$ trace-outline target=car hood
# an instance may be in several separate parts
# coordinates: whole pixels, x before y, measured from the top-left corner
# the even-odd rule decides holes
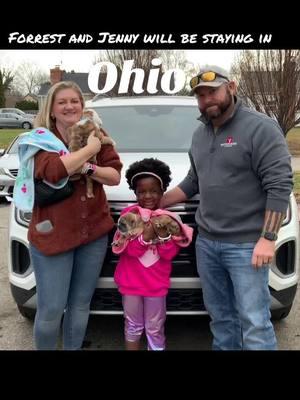
[[[121,183],[117,186],[104,186],[107,198],[110,201],[130,201],[135,200],[135,195],[133,191],[129,189],[128,184],[125,177],[126,170],[128,169],[129,165],[136,161],[142,160],[144,158],[149,158],[153,157],[165,162],[170,167],[172,175],[171,176],[172,180],[167,190],[171,189],[181,182],[186,175],[189,169],[190,164],[189,160],[188,153],[157,153],[153,154],[149,153],[123,153],[119,153],[123,166],[121,174]]]
[[[18,154],[4,154],[4,155],[0,157],[0,168],[9,169],[18,169],[19,167],[19,159]]]

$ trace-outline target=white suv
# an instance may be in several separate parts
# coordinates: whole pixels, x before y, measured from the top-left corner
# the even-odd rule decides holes
[[[117,221],[121,210],[135,201],[134,193],[130,191],[124,176],[126,170],[130,164],[145,157],[156,157],[164,161],[170,166],[173,178],[169,188],[176,186],[185,176],[189,168],[188,151],[193,133],[199,123],[197,119],[199,113],[195,99],[191,97],[169,96],[155,96],[151,97],[134,97],[100,98],[88,102],[87,107],[92,107],[98,112],[104,122],[104,126],[117,143],[117,149],[124,164],[120,186],[114,187],[106,186],[105,189],[113,217]],[[296,199],[291,195],[287,216],[280,231],[276,246],[276,255],[270,271],[269,284],[272,300],[271,310],[274,318],[279,319],[286,317],[290,310],[295,296],[299,274],[299,231]],[[12,202],[9,229],[9,275],[12,293],[22,315],[30,318],[34,315],[36,304],[36,285],[28,251],[27,230],[31,215],[17,210]],[[207,314],[203,303],[201,283],[197,273],[195,258],[194,242],[187,248],[183,248],[173,262],[173,270],[171,278],[171,286],[167,299],[167,313],[172,314]],[[122,312],[121,299],[114,282],[113,277],[117,259],[109,247],[106,257],[91,304],[91,314],[114,314]],[[197,196],[188,201],[169,208],[179,214],[184,222],[195,228],[194,240],[197,232],[194,217],[197,206]]]

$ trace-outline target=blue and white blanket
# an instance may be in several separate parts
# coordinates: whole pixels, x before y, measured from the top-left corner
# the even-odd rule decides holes
[[[18,150],[20,165],[14,188],[13,197],[16,207],[24,211],[32,211],[34,203],[34,157],[37,152],[41,150],[58,153],[61,156],[69,153],[68,149],[65,146],[62,141],[57,138],[52,132],[45,128],[36,128],[29,132],[23,133],[18,145]],[[64,187],[70,177],[62,178],[57,184],[50,183],[45,180],[43,181],[50,186],[57,189]]]

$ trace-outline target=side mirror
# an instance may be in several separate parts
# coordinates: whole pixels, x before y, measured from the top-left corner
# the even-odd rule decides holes
[[[0,149],[0,158],[3,154],[4,156],[5,150],[6,149]]]

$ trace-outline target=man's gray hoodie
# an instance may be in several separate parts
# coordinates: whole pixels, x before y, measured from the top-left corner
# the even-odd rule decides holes
[[[207,239],[229,242],[246,242],[257,241],[261,234],[266,210],[271,210],[286,213],[289,198],[293,185],[293,180],[290,156],[284,136],[277,122],[269,117],[243,105],[240,99],[237,99],[233,114],[215,133],[212,124],[201,117],[199,127],[194,133],[189,154],[191,162],[191,167],[187,176],[179,185],[189,199],[198,192],[200,196],[199,206],[196,213],[196,221],[198,225],[199,234]]]

